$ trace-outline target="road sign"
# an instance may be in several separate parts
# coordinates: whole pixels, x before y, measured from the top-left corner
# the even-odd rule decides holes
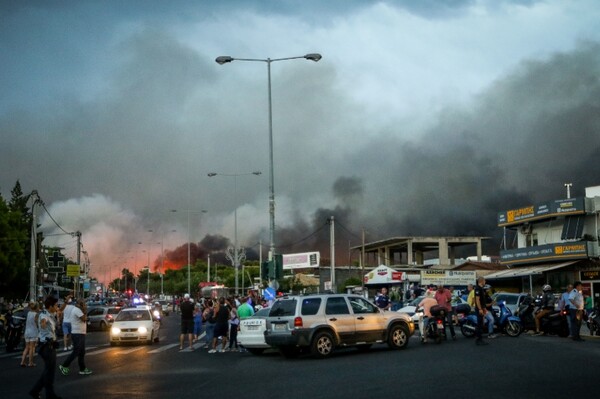
[[[80,266],[77,264],[70,264],[68,265],[67,266],[67,271],[66,275],[69,277],[79,277],[80,275]]]

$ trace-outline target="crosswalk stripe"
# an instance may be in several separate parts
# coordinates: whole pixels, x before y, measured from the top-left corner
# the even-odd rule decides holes
[[[144,347],[139,346],[141,347],[135,347],[131,349],[125,350],[118,352],[118,354],[127,354],[132,353],[136,351],[138,351],[144,348]]]
[[[97,350],[93,352],[87,353],[86,351],[86,356],[91,356],[99,354],[104,353],[111,350],[112,348],[108,347],[110,348],[106,348],[98,350]]]
[[[178,344],[176,343],[174,344],[172,344],[166,345],[150,351],[147,353],[159,353],[170,349],[177,346]]]

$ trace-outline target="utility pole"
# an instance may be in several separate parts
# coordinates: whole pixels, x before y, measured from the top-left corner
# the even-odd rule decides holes
[[[365,258],[364,260],[365,252],[365,231],[363,227],[362,232],[362,246],[360,259],[361,271],[361,284],[362,290],[361,290],[364,296],[364,266]]]
[[[80,274],[81,272],[81,232],[77,231],[75,234],[77,238],[77,258],[76,260],[78,265],[80,269]],[[80,285],[80,277],[78,276],[74,278],[76,282],[75,287],[75,297],[78,298],[82,298],[83,294]]]
[[[331,266],[330,264],[331,269],[330,274],[331,284],[331,288],[332,292],[336,293],[337,291],[336,287],[335,270],[335,233],[334,220],[334,216],[331,216],[330,221],[330,254],[331,262],[330,260]]]
[[[41,201],[36,190],[33,190],[29,197],[32,198],[32,206],[31,210],[32,218],[31,234],[30,259],[30,278],[29,297],[29,301],[36,301],[36,253],[37,225],[35,213],[35,206]]]

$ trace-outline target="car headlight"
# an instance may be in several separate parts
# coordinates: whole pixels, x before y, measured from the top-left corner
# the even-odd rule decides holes
[[[142,326],[138,328],[138,332],[141,334],[146,334],[148,331],[146,327]]]
[[[111,334],[114,335],[119,335],[121,332],[120,328],[116,327],[112,327],[111,330]]]

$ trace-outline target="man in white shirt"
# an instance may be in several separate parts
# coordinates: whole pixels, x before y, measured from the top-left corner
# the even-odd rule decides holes
[[[574,288],[569,295],[569,304],[570,308],[569,310],[571,321],[571,336],[573,340],[578,341],[584,341],[580,336],[580,331],[581,323],[583,316],[584,302],[582,292],[582,283],[578,281],[573,284]]]
[[[71,344],[71,324],[70,320],[72,312],[75,307],[73,304],[73,299],[72,295],[68,295],[65,299],[65,303],[61,306],[60,311],[62,314],[62,325],[64,348],[64,352],[73,348]]]
[[[80,299],[72,311],[70,320],[71,324],[72,334],[73,350],[65,360],[63,364],[58,366],[63,375],[68,375],[70,370],[69,366],[74,359],[78,358],[79,372],[80,375],[87,375],[92,374],[92,371],[87,368],[85,364],[85,340],[87,328],[87,323],[86,306],[84,301]]]

